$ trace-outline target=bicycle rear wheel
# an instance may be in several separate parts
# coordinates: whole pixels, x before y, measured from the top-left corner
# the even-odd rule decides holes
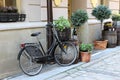
[[[63,51],[60,47],[59,45],[56,47],[56,49],[55,49],[54,57],[55,57],[56,62],[58,63],[59,65],[61,65],[61,66],[67,66],[73,64],[75,61],[77,57],[77,49],[76,48],[75,45],[73,45],[72,43],[69,42],[62,42],[62,47],[65,50]],[[65,51],[65,52],[64,52]]]
[[[30,76],[33,76],[39,74],[43,66],[43,64],[38,63],[33,59],[37,58],[36,59],[42,56],[43,56],[43,55],[38,47],[34,46],[28,46],[24,47],[22,50],[21,48],[20,55],[21,53],[19,61],[19,65],[22,71],[26,74]]]

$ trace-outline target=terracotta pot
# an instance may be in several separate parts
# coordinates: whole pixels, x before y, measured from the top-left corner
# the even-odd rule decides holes
[[[108,40],[103,40],[105,41],[94,41],[94,48],[97,49],[101,49],[99,50],[106,49]]]
[[[89,62],[91,57],[91,53],[89,52],[79,52],[80,57],[80,61],[85,62]]]

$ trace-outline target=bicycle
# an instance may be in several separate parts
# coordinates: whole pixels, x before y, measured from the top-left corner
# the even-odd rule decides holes
[[[27,43],[21,44],[22,49],[20,51],[18,55],[19,65],[22,71],[26,74],[30,76],[33,76],[39,74],[41,72],[43,65],[44,64],[45,64],[54,60],[57,63],[62,66],[68,66],[74,63],[77,57],[77,50],[74,44],[73,44],[69,42],[61,42],[58,37],[57,32],[55,28],[55,27],[52,28],[53,36],[53,42],[49,49],[45,52],[45,50],[44,50],[42,45],[38,37],[40,34],[40,32],[32,33],[31,35],[32,37],[36,37],[37,41],[37,43]]]

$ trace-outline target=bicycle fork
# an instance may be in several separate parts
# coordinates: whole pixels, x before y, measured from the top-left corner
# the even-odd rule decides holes
[[[62,44],[60,41],[59,43],[58,43],[61,50],[66,54],[68,53],[66,51],[67,47],[67,46]]]

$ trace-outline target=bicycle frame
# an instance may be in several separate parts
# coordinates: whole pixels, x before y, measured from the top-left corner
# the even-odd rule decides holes
[[[62,46],[62,42],[60,41],[58,37],[57,32],[54,27],[52,28],[53,34],[53,42],[49,49],[47,49],[46,53],[45,50],[44,50],[42,45],[38,37],[39,36],[36,36],[38,43],[39,46],[38,47],[42,52],[44,54],[44,58],[45,56],[47,59],[48,56],[54,58],[54,51],[58,44],[59,46],[60,47],[62,51],[66,53],[63,48]],[[23,49],[26,45],[27,47],[27,44],[28,44],[29,47],[29,44],[34,46],[34,44],[37,45],[34,43],[25,43],[22,45],[22,47]],[[18,61],[20,59],[20,55],[21,55],[19,52],[18,57]]]
[[[37,38],[38,42],[43,53],[47,55],[51,56],[55,53],[53,52],[56,47],[56,46],[61,44],[61,42],[58,37],[57,33],[54,27],[52,28],[53,34],[53,42],[49,49],[47,49],[46,53],[45,50],[44,50],[42,45],[38,38],[37,36]]]

